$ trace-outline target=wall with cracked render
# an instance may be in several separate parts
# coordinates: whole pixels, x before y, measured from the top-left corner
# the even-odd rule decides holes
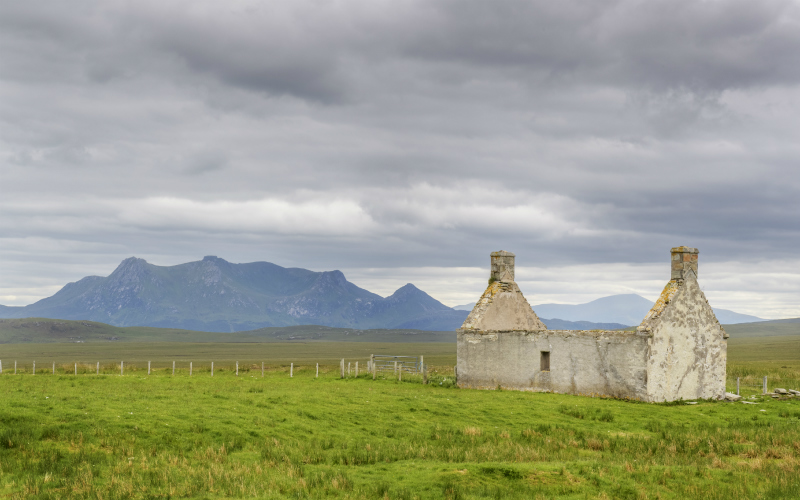
[[[728,336],[720,325],[697,282],[697,248],[676,247],[671,250],[671,279],[636,331],[588,331],[548,330],[535,314],[514,281],[514,253],[501,251],[492,253],[492,267],[489,285],[457,333],[458,385],[465,388],[490,389],[497,388],[617,397],[653,401],[724,397],[725,388]],[[542,352],[549,352],[549,369],[542,369]]]
[[[646,399],[647,355],[649,338],[636,332],[548,330],[530,331],[509,331],[488,333],[461,329],[458,333],[457,348],[458,385],[465,388],[488,389],[502,388],[507,389],[607,396],[636,399]],[[541,355],[542,351],[550,353],[549,371],[541,371]]]

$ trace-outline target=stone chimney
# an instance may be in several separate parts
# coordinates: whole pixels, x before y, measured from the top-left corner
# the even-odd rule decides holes
[[[507,272],[509,273],[512,280],[514,280],[515,264],[515,254],[503,250],[491,253],[491,271],[490,282],[496,281],[500,281]]]
[[[683,246],[671,248],[671,280],[682,280],[686,278],[691,274],[696,280],[698,276],[698,249]]]

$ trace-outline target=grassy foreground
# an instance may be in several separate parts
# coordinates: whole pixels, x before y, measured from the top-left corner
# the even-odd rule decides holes
[[[370,376],[341,380],[333,367],[316,378],[312,369],[296,370],[292,379],[284,369],[271,369],[263,379],[259,370],[243,367],[237,378],[229,366],[214,376],[136,372],[126,375],[0,375],[0,496],[19,498],[599,498],[800,498],[800,402],[757,398],[755,404],[700,402],[695,405],[658,405],[551,394],[453,389],[450,368],[431,375],[432,385],[422,386],[417,379],[372,381]]]

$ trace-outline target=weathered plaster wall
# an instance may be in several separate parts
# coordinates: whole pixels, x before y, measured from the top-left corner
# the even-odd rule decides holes
[[[646,399],[648,336],[634,332],[549,330],[496,332],[490,333],[459,329],[458,334],[457,353],[458,387],[492,389],[499,387],[508,389],[611,396],[623,398]],[[550,352],[550,372],[540,371],[541,351]]]
[[[510,389],[608,396],[656,401],[723,397],[725,391],[727,348],[727,337],[697,283],[698,249],[689,247],[671,248],[671,279],[636,332],[548,330],[536,315],[514,281],[514,253],[493,252],[490,284],[458,332],[457,357],[459,387],[492,389],[498,387]],[[549,351],[549,370],[541,370],[541,354]]]
[[[726,374],[727,348],[727,335],[720,325],[693,275],[687,274],[687,279],[670,281],[638,329],[641,334],[650,336],[649,347],[650,354],[647,363],[647,393],[649,401],[670,401],[680,399],[719,398],[724,397]]]
[[[489,285],[464,322],[461,329],[490,332],[499,331],[522,331],[543,330],[547,328],[537,316],[515,282],[510,277],[508,272],[500,281],[495,281]]]

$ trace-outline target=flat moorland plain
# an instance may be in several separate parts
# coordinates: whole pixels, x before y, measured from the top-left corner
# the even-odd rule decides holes
[[[540,393],[460,390],[454,387],[455,346],[451,343],[409,343],[327,342],[231,344],[163,343],[7,344],[0,346],[0,495],[11,498],[497,498],[800,498],[800,401],[760,396],[760,383],[767,374],[771,387],[800,388],[800,337],[783,337],[733,338],[729,342],[728,388],[733,389],[739,376],[749,404],[700,401],[695,404],[654,404]],[[429,386],[413,375],[398,381],[390,374],[373,381],[370,375],[340,379],[337,359],[364,362],[370,353],[423,355],[432,367]],[[125,376],[119,376],[119,360],[125,360]],[[101,375],[95,375],[95,360],[101,361]],[[289,377],[288,363],[295,362],[294,377]],[[153,371],[147,376],[146,361],[153,360]],[[173,377],[170,362],[177,359],[177,373]],[[315,375],[316,361],[322,364],[319,379]],[[210,360],[216,361],[214,378],[210,373]],[[37,360],[37,373],[33,376],[31,360]],[[18,376],[10,366],[18,358]],[[188,361],[193,360],[193,376],[188,373]]]

